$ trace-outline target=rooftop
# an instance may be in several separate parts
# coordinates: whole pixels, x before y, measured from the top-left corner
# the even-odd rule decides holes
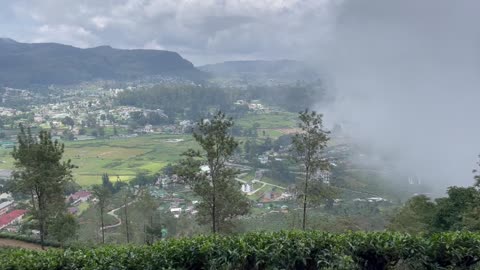
[[[19,217],[23,215],[28,211],[25,210],[15,210],[2,216],[0,216],[0,228],[2,228],[9,224],[13,221]]]

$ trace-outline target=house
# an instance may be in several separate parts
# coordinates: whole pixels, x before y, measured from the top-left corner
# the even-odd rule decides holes
[[[7,193],[1,193],[0,196],[0,201],[5,200],[12,200],[12,198],[11,194]]]
[[[13,211],[4,215],[0,216],[0,230],[10,225],[20,221],[22,219],[26,212],[26,210],[13,210]]]
[[[68,196],[67,199],[68,201],[72,201],[73,203],[74,204],[87,201],[92,195],[91,192],[83,190],[82,190]]]
[[[178,207],[176,208],[170,208],[170,212],[174,215],[175,218],[179,218],[179,217],[182,212],[182,208]]]
[[[6,214],[13,206],[14,201],[5,201],[7,202],[0,203],[0,216]]]
[[[252,192],[252,185],[248,184],[242,184],[241,189],[241,191],[245,193],[249,193]]]
[[[259,156],[258,159],[259,160],[261,164],[267,164],[268,162],[268,157],[266,156]]]

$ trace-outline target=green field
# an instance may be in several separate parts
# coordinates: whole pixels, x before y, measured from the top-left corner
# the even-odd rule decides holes
[[[134,177],[137,172],[145,171],[151,173],[156,173],[169,163],[174,162],[180,158],[180,154],[190,148],[196,146],[191,135],[148,135],[139,137],[113,140],[94,140],[75,142],[65,142],[65,158],[69,158],[78,168],[74,170],[74,175],[76,182],[83,186],[87,186],[101,182],[102,173],[108,173],[111,179],[115,181],[118,177],[125,182]],[[0,152],[0,169],[11,169],[13,166],[13,161],[10,155],[11,149],[1,149]],[[171,139],[181,139],[181,142],[172,142]]]
[[[102,173],[110,174],[110,179],[114,181],[118,178],[123,181],[127,181],[134,177],[138,172],[156,173],[169,163],[173,163],[179,159],[181,154],[189,148],[197,146],[191,135],[165,135],[156,134],[152,135],[145,135],[137,137],[111,140],[112,139],[65,142],[65,158],[69,158],[78,168],[74,170],[74,177],[76,182],[83,186],[89,186],[100,182]],[[243,127],[252,127],[254,123],[258,123],[267,136],[275,138],[285,133],[283,129],[291,129],[295,127],[296,114],[290,113],[271,113],[267,114],[250,114],[236,121],[236,125]],[[0,148],[0,169],[13,169],[13,161],[10,152],[13,150]],[[258,136],[262,136],[262,132],[260,131]],[[173,140],[182,140],[176,142]]]
[[[277,112],[279,113],[257,114],[251,113],[242,118],[235,121],[235,124],[243,128],[251,128],[254,123],[258,123],[260,129],[280,129],[297,128],[296,123],[298,115],[294,113],[282,112]]]

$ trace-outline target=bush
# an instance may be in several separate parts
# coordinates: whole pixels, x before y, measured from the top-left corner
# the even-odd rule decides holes
[[[41,243],[39,238],[35,238],[30,236],[17,234],[11,233],[0,233],[0,239],[11,239],[40,245]],[[48,247],[60,247],[60,243],[59,243],[55,241],[45,240],[44,245]]]
[[[400,262],[405,269],[468,269],[475,266],[480,257],[480,234],[464,232],[445,233],[422,237],[405,234],[387,232],[332,234],[313,231],[308,232],[287,231],[271,233],[253,233],[235,236],[202,236],[191,238],[175,239],[159,242],[151,246],[104,246],[96,248],[61,249],[52,249],[44,252],[16,249],[8,249],[0,250],[0,269],[127,269],[131,270],[142,269],[289,269],[392,269]]]

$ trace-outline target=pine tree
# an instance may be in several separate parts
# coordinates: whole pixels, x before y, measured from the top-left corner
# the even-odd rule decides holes
[[[49,132],[42,130],[38,136],[33,136],[29,127],[26,131],[23,126],[20,126],[20,132],[18,136],[18,144],[13,150],[12,155],[15,161],[15,169],[13,173],[14,184],[16,191],[30,196],[31,200],[31,212],[34,219],[38,221],[38,229],[40,232],[40,240],[42,248],[44,247],[44,241],[47,234],[47,226],[49,221],[66,210],[63,194],[67,183],[72,180],[72,169],[75,167],[70,160],[62,161],[64,150],[64,145],[52,140]]]

